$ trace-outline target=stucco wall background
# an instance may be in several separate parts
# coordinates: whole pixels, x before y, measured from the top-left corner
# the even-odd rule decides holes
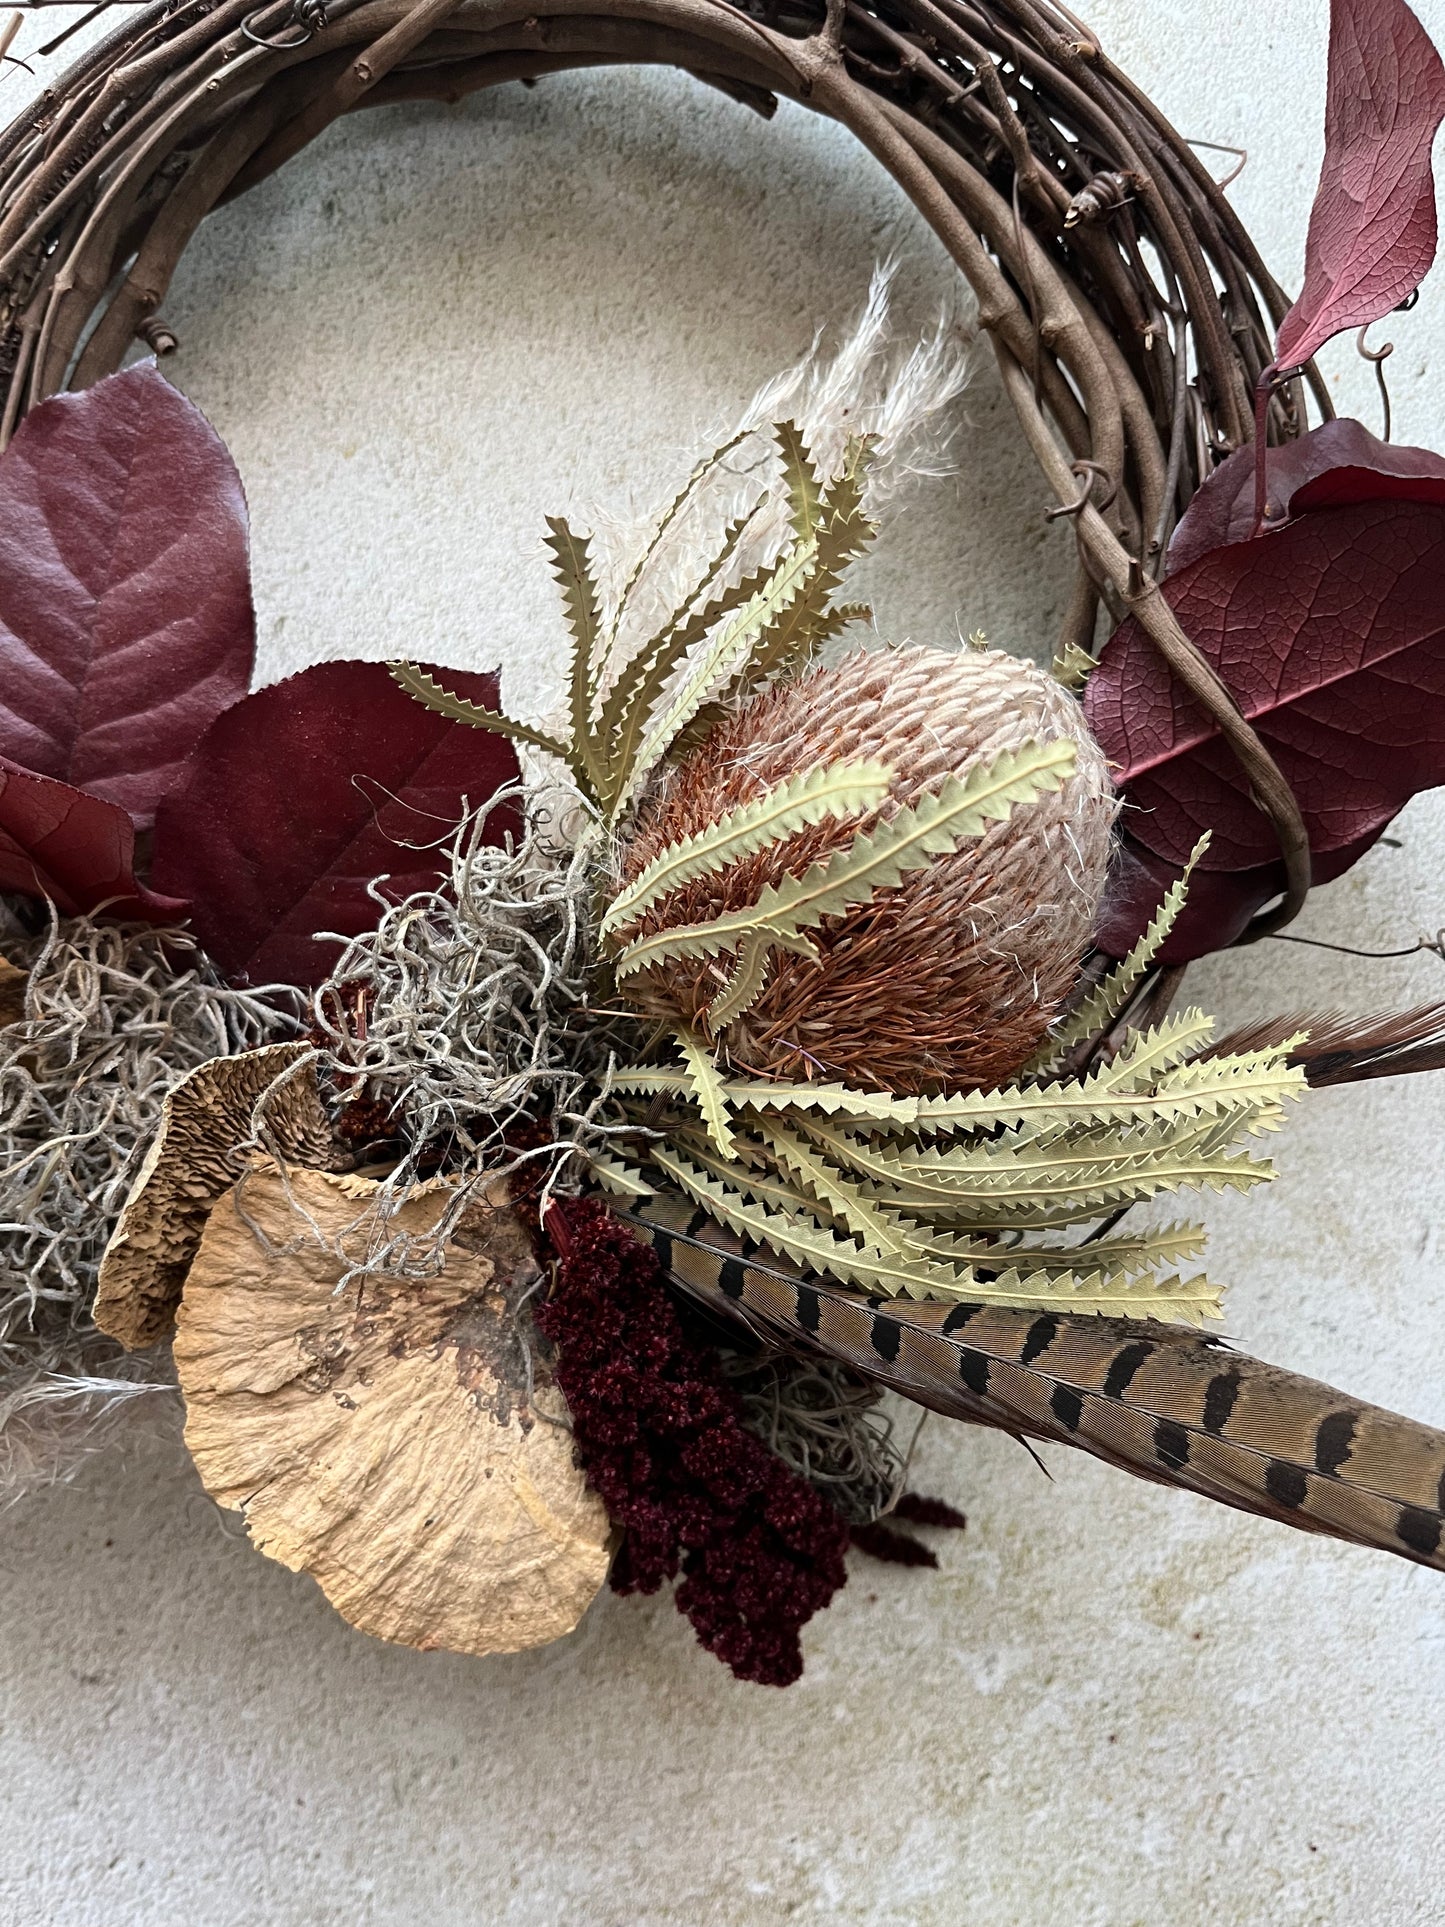
[[[1438,1923],[1445,1753],[1445,1580],[1136,1483],[1063,1449],[1046,1452],[1051,1481],[1012,1443],[932,1420],[923,1435],[918,1482],[970,1512],[934,1575],[857,1563],[848,1591],[808,1629],[806,1677],[786,1693],[740,1686],[696,1646],[669,1601],[599,1600],[574,1638],[540,1654],[481,1662],[388,1649],[345,1628],[310,1583],[261,1559],[214,1512],[175,1442],[151,1437],[0,1518],[0,1921],[7,1927],[546,1927],[744,1927],[781,1920],[897,1927]],[[785,108],[771,127],[677,75],[617,73],[555,79],[444,109],[395,109],[354,119],[201,232],[165,309],[184,346],[166,369],[211,415],[238,459],[252,502],[265,680],[318,657],[398,651],[504,669],[511,702],[531,709],[557,690],[562,635],[537,539],[544,510],[577,513],[664,488],[711,425],[860,301],[875,258],[898,254],[902,324],[922,326],[950,285],[943,254],[887,181],[835,129]],[[1279,1143],[1280,1182],[1267,1195],[1212,1204],[1212,1271],[1233,1283],[1228,1330],[1251,1350],[1444,1424],[1443,1083],[1418,1079],[1313,1095]],[[1321,142],[1325,4],[1099,0],[1090,23],[1186,133],[1250,148],[1233,195],[1284,282],[1296,283]],[[1043,497],[982,355],[953,481],[923,488],[882,541],[869,580],[884,633],[936,642],[981,625],[999,644],[1045,650],[1065,587],[1064,535],[1042,524]],[[1311,904],[1302,932],[1387,949],[1445,922],[1445,805],[1427,797],[1405,813],[1399,837]],[[1199,969],[1193,994],[1229,1018],[1305,1002],[1398,1003],[1445,992],[1435,958],[1374,966],[1273,942]],[[1440,276],[1414,314],[1390,318],[1397,437],[1445,443]],[[1346,342],[1327,357],[1341,402],[1379,426],[1372,381]],[[31,82],[17,73],[0,88],[0,112],[17,111]],[[1419,10],[1445,40],[1445,0]]]

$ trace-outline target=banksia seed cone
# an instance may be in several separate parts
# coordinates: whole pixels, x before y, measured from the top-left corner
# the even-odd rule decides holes
[[[1003,751],[1065,736],[1077,745],[1077,769],[1062,788],[1016,808],[1010,817],[817,931],[819,962],[775,951],[773,972],[761,996],[716,1039],[717,1054],[742,1071],[908,1094],[994,1086],[1035,1052],[1075,977],[1093,928],[1107,870],[1114,803],[1105,760],[1073,698],[1038,667],[998,651],[951,652],[914,648],[851,654],[836,665],[766,689],[720,725],[666,777],[644,806],[622,856],[620,882],[629,884],[660,851],[798,773],[822,764],[876,758],[897,772],[880,811],[825,821],[663,897],[628,934],[705,921],[752,902],[765,885],[796,875],[850,842],[856,832]],[[728,979],[733,959],[665,961],[627,980],[624,992],[648,1015],[707,1034],[706,1011]]]

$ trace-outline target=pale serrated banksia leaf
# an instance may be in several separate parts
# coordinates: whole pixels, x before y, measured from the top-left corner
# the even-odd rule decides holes
[[[455,721],[508,734],[565,762],[578,789],[608,826],[627,814],[661,764],[692,736],[705,736],[713,707],[807,665],[825,642],[860,611],[832,607],[832,590],[875,533],[862,508],[862,478],[870,451],[867,437],[848,442],[841,472],[827,485],[814,469],[797,427],[784,421],[773,428],[792,515],[792,535],[771,561],[738,576],[733,563],[753,515],[750,511],[730,523],[720,546],[662,628],[640,642],[618,643],[628,599],[657,544],[687,507],[691,494],[736,444],[738,436],[700,464],[665,513],[608,612],[604,612],[592,565],[589,542],[560,517],[547,517],[547,543],[571,639],[566,732],[525,724],[462,699],[408,662],[393,662],[390,671],[407,693]]]
[[[1183,907],[1192,873],[1210,841],[1207,832],[1196,844],[1181,876],[1169,887],[1148,927],[1127,955],[1073,1011],[1026,1068],[1038,1074],[1052,1072],[1066,1062],[1071,1052],[1102,1034],[1121,1017],[1171,931]]]
[[[619,981],[674,958],[714,958],[753,937],[795,951],[812,961],[817,954],[811,943],[795,941],[830,918],[844,918],[850,910],[870,905],[877,893],[892,889],[964,840],[979,836],[988,823],[1008,819],[1015,805],[1062,787],[1074,770],[1074,745],[1058,741],[1049,744],[1027,743],[975,767],[965,778],[949,776],[938,789],[869,829],[856,831],[850,841],[800,875],[764,885],[756,900],[701,923],[667,924],[629,942],[616,963]]]
[[[861,761],[816,768],[784,781],[761,797],[661,851],[631,885],[614,898],[599,929],[603,939],[639,920],[660,897],[702,876],[718,873],[732,862],[784,840],[828,817],[849,817],[877,806],[888,792],[896,772],[882,763]]]

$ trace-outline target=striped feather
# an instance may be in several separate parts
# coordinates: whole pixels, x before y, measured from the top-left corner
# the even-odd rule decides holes
[[[932,1410],[1019,1436],[1065,1442],[1145,1479],[1192,1490],[1242,1510],[1445,1569],[1445,1433],[1346,1396],[1319,1383],[1249,1358],[1181,1326],[996,1307],[865,1298],[732,1239],[703,1211],[675,1196],[658,1196],[617,1212],[655,1250],[664,1269],[686,1293],[777,1345],[818,1349]]]
[[[1397,1012],[1358,1017],[1334,1010],[1264,1021],[1239,1029],[1210,1048],[1204,1057],[1271,1047],[1290,1040],[1289,1062],[1302,1068],[1309,1086],[1314,1087],[1445,1068],[1445,1004],[1432,1003]]]

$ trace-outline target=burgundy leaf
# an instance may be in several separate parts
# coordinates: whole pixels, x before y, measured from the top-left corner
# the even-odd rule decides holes
[[[186,913],[186,903],[156,895],[137,883],[134,876],[135,829],[129,814],[113,803],[0,758],[0,889],[49,898],[61,914],[72,915],[104,908],[108,915],[157,922],[176,921]]]
[[[82,393],[55,397],[31,412],[0,461],[0,752],[41,774],[80,786],[129,810],[142,827],[209,723],[248,689],[254,650],[245,500],[230,454],[204,417],[147,362],[110,377]]]
[[[1350,846],[1383,826],[1414,793],[1445,781],[1445,504],[1374,499],[1312,512],[1271,534],[1212,550],[1165,582],[1162,589],[1187,633],[1221,676],[1277,761],[1300,803],[1316,857]],[[1242,870],[1278,860],[1273,825],[1252,800],[1239,765],[1207,716],[1175,682],[1132,619],[1115,631],[1085,689],[1086,712],[1128,795],[1130,834],[1143,846],[1177,865],[1206,828],[1214,834],[1201,865],[1207,870]]]
[[[1445,112],[1445,68],[1427,34],[1403,0],[1332,0],[1324,159],[1309,225],[1303,290],[1281,325],[1276,350],[1278,366],[1293,367],[1308,361],[1335,333],[1376,320],[1416,288],[1431,264],[1436,249],[1436,213],[1431,161],[1432,140]]]
[[[1156,957],[1163,964],[1181,964],[1229,946],[1239,938],[1255,912],[1281,895],[1286,885],[1282,861],[1235,871],[1211,871],[1195,868],[1182,910]],[[1106,955],[1122,959],[1145,932],[1170,886],[1181,877],[1183,868],[1151,853],[1127,834],[1118,840],[1094,941]],[[1350,867],[1377,841],[1384,825],[1351,844],[1312,861],[1312,885],[1328,883]]]
[[[404,694],[381,664],[346,661],[319,665],[252,695],[223,714],[210,728],[180,784],[162,801],[157,818],[152,880],[158,888],[190,897],[196,934],[217,965],[233,978],[313,985],[325,978],[337,955],[335,945],[315,942],[318,931],[354,935],[373,927],[380,912],[367,887],[385,874],[392,899],[434,886],[446,865],[437,848],[469,805],[477,808],[520,776],[515,752],[501,736],[449,722]],[[447,686],[493,709],[499,705],[498,678],[445,671]],[[518,827],[515,812],[498,810],[487,827],[490,841]]]
[[[1293,441],[1267,449],[1267,530],[1273,530],[1308,509],[1384,499],[1445,502],[1445,458],[1431,450],[1381,442],[1356,420],[1331,420]],[[1209,550],[1248,538],[1253,533],[1255,448],[1251,443],[1227,458],[1198,489],[1181,519],[1167,552],[1168,574],[1177,574]]]

